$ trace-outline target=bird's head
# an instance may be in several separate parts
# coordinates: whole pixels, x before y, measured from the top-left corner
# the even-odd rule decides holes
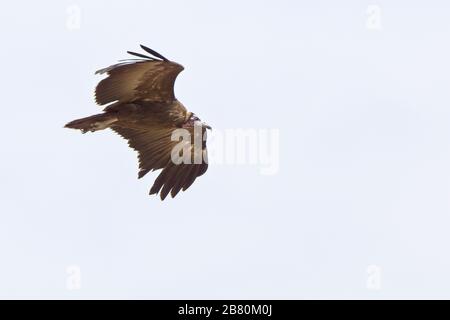
[[[193,113],[191,113],[191,114],[187,122],[188,122],[190,126],[201,126],[202,128],[212,130],[212,129],[209,125],[204,122],[202,122],[198,116]]]

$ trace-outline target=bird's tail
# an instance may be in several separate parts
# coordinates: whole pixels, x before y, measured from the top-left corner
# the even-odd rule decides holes
[[[116,114],[112,113],[103,113],[75,120],[70,122],[65,125],[66,128],[78,129],[85,133],[89,131],[94,132],[94,131],[106,129],[118,120]]]

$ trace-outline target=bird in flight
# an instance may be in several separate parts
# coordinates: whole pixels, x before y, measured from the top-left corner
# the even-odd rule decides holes
[[[127,51],[132,55],[136,56],[140,59],[128,59],[106,68],[99,70],[95,74],[104,74],[108,76],[99,82],[95,90],[95,99],[98,105],[105,106],[102,113],[68,122],[64,127],[80,130],[84,133],[110,128],[128,141],[128,145],[138,152],[139,166],[138,178],[142,178],[148,172],[162,169],[150,190],[150,195],[159,193],[162,200],[170,193],[173,198],[182,190],[188,189],[198,177],[204,174],[208,168],[206,146],[206,129],[211,129],[208,125],[202,122],[194,113],[187,110],[182,103],[177,100],[174,93],[174,84],[177,76],[185,68],[179,64],[169,60],[155,51],[145,46],[141,46],[149,55]],[[173,139],[174,130],[183,130],[188,133],[190,138],[183,141]],[[183,152],[183,161],[174,161],[174,154],[179,158]],[[200,135],[200,143],[196,143],[197,139]]]

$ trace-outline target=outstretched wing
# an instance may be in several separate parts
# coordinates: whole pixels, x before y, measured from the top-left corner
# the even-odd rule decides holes
[[[170,140],[174,128],[159,126],[155,126],[147,130],[139,130],[115,126],[111,126],[112,129],[127,140],[130,147],[138,151],[139,167],[139,179],[150,171],[154,171],[159,169],[163,169],[155,181],[150,191],[150,194],[159,194],[163,201],[169,193],[174,197],[178,194],[180,190],[184,191],[189,188],[196,179],[198,177],[205,173],[208,167],[207,161],[206,142],[203,142],[201,147],[195,147],[193,142],[194,130],[191,130],[191,141],[185,141],[186,145],[185,150],[190,151],[191,160],[191,164],[185,163],[175,164],[172,160],[171,155],[173,148],[180,142]],[[201,159],[200,163],[195,163],[195,159]],[[201,151],[201,158],[198,156]]]
[[[98,83],[95,92],[96,102],[100,105],[105,105],[112,102],[127,103],[142,100],[153,102],[171,102],[175,100],[174,85],[177,76],[184,68],[180,64],[170,61],[158,53],[146,47],[141,45],[142,48],[154,57],[132,52],[127,52],[143,59],[128,60],[97,71],[97,75],[106,73],[109,76]]]

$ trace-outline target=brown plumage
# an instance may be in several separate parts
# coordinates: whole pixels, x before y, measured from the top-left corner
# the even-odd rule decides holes
[[[95,98],[98,105],[106,106],[103,113],[69,122],[65,127],[80,130],[84,133],[110,128],[128,141],[129,146],[138,152],[139,164],[139,179],[150,171],[162,169],[150,190],[150,194],[159,194],[163,201],[169,193],[174,197],[181,190],[187,190],[198,177],[205,173],[208,167],[206,148],[206,139],[202,139],[210,127],[202,122],[193,113],[188,111],[176,98],[174,92],[174,85],[177,75],[184,69],[181,65],[171,61],[149,48],[141,46],[150,56],[132,52],[128,52],[140,58],[127,60],[98,71],[96,73],[109,75],[98,83],[95,92]],[[174,130],[183,128],[189,130],[191,141],[185,141],[183,151],[187,150],[190,162],[174,163],[171,157],[172,151],[179,141],[172,141],[171,137]],[[201,147],[194,145],[194,137],[201,134]]]

